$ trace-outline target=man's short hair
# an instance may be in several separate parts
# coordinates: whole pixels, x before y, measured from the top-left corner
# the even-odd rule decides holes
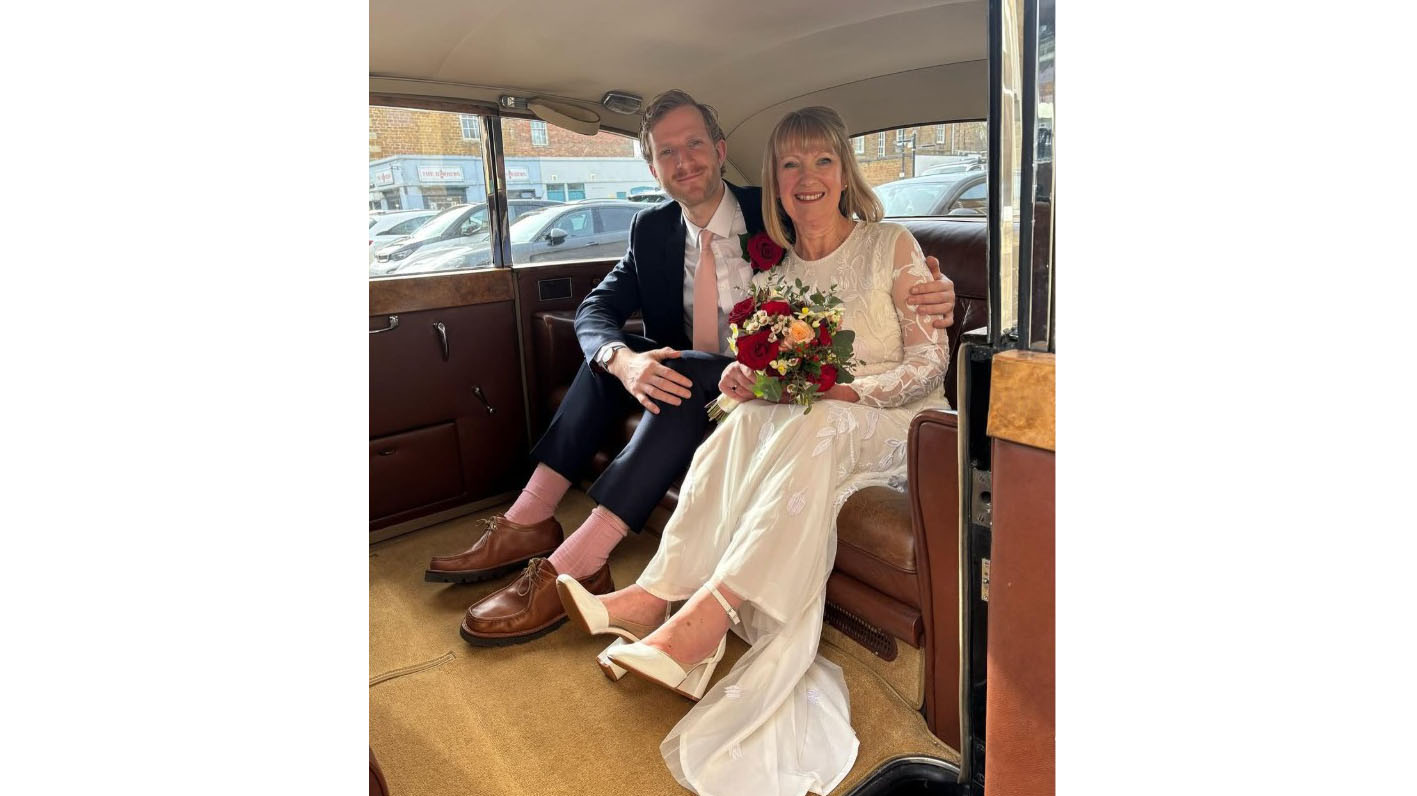
[[[659,94],[650,100],[644,112],[639,138],[641,143],[642,155],[646,162],[652,164],[654,155],[650,139],[650,132],[653,126],[668,113],[682,106],[695,106],[703,117],[712,144],[727,140],[718,121],[716,111],[712,106],[698,102],[685,91],[678,89],[671,89]],[[721,176],[726,174],[726,164],[720,167]]]

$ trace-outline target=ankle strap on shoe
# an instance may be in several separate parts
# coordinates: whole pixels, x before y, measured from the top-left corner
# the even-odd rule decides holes
[[[721,594],[716,587],[710,587],[710,592],[724,610],[733,625],[741,623],[738,613]]]

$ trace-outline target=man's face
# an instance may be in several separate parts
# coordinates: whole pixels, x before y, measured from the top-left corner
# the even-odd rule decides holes
[[[702,115],[696,107],[688,105],[677,108],[663,116],[650,131],[649,138],[652,149],[651,172],[669,196],[684,205],[694,207],[717,197],[721,187],[720,167],[726,158],[726,143],[722,141],[716,143],[711,140]]]

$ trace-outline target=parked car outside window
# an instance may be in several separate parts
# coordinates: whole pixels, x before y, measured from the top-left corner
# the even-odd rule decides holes
[[[604,198],[548,207],[524,215],[512,224],[509,233],[514,264],[600,259],[617,259],[623,255],[628,245],[630,223],[636,213],[645,209],[645,204]],[[451,246],[427,247],[402,261],[388,263],[394,267],[384,273],[400,275],[485,267],[491,264],[491,253],[486,236],[454,242]]]
[[[462,239],[481,235],[485,239],[487,228],[487,207],[485,201],[474,204],[459,204],[445,210],[429,221],[406,239],[377,249],[374,256],[377,265],[403,260],[426,246],[457,243]],[[528,212],[545,207],[562,203],[550,200],[522,199],[508,200],[509,218],[514,221]],[[391,272],[392,267],[370,271],[375,274]]]
[[[900,179],[873,188],[884,205],[886,217],[942,216],[947,215],[984,216],[987,199],[987,174],[983,172],[962,172]]]
[[[369,259],[373,263],[376,250],[398,241],[413,233],[439,213],[435,210],[414,210],[412,211],[399,211],[371,214],[368,239],[369,245]]]

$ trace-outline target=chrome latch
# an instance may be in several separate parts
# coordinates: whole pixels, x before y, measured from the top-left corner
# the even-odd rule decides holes
[[[992,529],[992,517],[991,472],[976,469],[972,469],[973,477],[971,499],[971,522],[976,525]]]
[[[990,576],[990,560],[984,557],[981,561],[981,574],[980,578],[981,590],[981,599],[985,602],[989,602]]]

